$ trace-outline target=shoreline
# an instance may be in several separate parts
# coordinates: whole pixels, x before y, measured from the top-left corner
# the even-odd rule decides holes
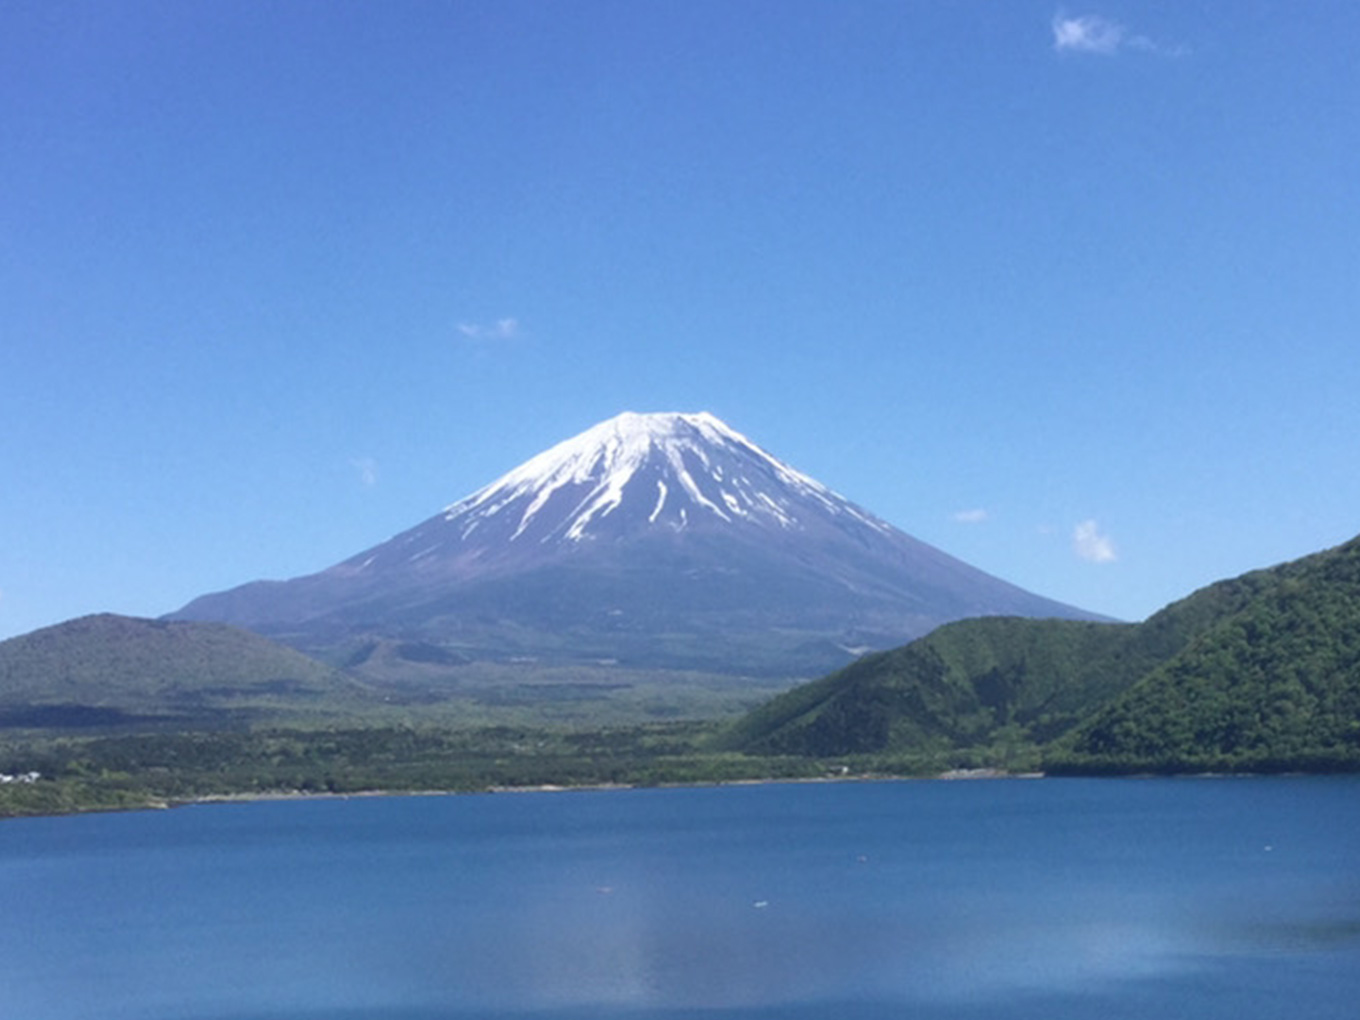
[[[558,784],[544,783],[520,786],[495,785],[479,789],[375,789],[344,792],[285,789],[263,791],[215,793],[189,797],[156,797],[142,803],[119,805],[92,805],[71,810],[0,815],[0,822],[30,818],[54,818],[80,815],[172,810],[186,807],[319,800],[341,800],[366,798],[429,797],[551,793],[604,792],[655,789],[698,789],[750,786],[890,782],[949,782],[987,780],[1048,778],[1041,772],[1008,772],[996,769],[954,769],[923,775],[898,775],[874,773],[795,777],[748,778],[699,782]]]
[[[1039,771],[1009,771],[992,768],[966,768],[914,775],[881,773],[833,774],[818,776],[748,778],[690,782],[553,784],[543,783],[519,786],[495,785],[482,788],[444,789],[369,789],[344,792],[288,789],[215,793],[189,797],[151,797],[142,802],[119,804],[92,804],[65,809],[0,814],[0,821],[148,811],[162,811],[188,807],[316,800],[341,800],[366,798],[429,797],[683,789],[699,789],[750,786],[861,783],[971,782],[976,781],[1055,779],[1229,779],[1324,776],[1336,773],[1287,772],[1233,773],[1228,772],[1085,774],[1052,774]]]
[[[479,789],[432,789],[412,790],[386,789],[345,792],[288,790],[230,794],[211,794],[200,797],[168,800],[165,804],[166,808],[201,804],[376,797],[460,796],[502,794],[598,792],[656,789],[698,789],[748,786],[826,784],[880,782],[918,782],[1049,778],[1045,773],[1033,771],[1015,772],[986,768],[972,769],[953,769],[925,775],[898,775],[875,773],[798,777],[749,778],[713,781],[644,783],[613,783],[494,785]]]

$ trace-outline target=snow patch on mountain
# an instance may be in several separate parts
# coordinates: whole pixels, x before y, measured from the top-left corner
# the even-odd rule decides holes
[[[658,490],[658,498],[655,507],[648,518],[648,524],[654,523],[664,507],[668,490],[664,481],[659,480],[657,484]]]

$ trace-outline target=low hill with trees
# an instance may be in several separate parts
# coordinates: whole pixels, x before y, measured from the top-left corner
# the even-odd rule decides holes
[[[867,657],[838,672],[780,696],[740,720],[726,736],[727,746],[758,754],[911,756],[976,765],[1012,766],[1018,761],[1053,771],[1279,770],[1360,767],[1360,538],[1337,548],[1206,587],[1136,625],[992,618],[957,622],[899,649]]]
[[[209,725],[265,714],[302,716],[318,711],[355,707],[373,700],[362,685],[334,669],[258,635],[222,624],[159,621],[98,613],[0,642],[0,728],[82,728],[124,724]]]

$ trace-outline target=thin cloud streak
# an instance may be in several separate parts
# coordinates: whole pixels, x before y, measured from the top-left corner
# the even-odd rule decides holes
[[[1059,52],[1070,52],[1114,56],[1122,50],[1134,50],[1168,57],[1183,56],[1189,51],[1185,46],[1162,44],[1144,35],[1131,33],[1123,24],[1097,15],[1066,16],[1060,13],[1054,16],[1051,23],[1054,49]]]
[[[351,466],[358,472],[359,482],[364,488],[370,488],[376,485],[378,481],[378,464],[372,457],[359,457],[351,460]]]
[[[982,508],[972,508],[958,511],[952,515],[952,520],[958,523],[967,524],[978,524],[986,522],[990,516],[987,510]]]
[[[1054,16],[1052,23],[1055,50],[1104,54],[1108,55],[1117,52],[1127,33],[1122,25],[1095,15],[1067,17],[1060,14]]]
[[[507,317],[496,320],[493,324],[469,323],[458,323],[457,328],[458,332],[470,340],[482,340],[501,341],[513,339],[520,335],[520,325],[517,319],[512,317]]]
[[[1072,546],[1077,556],[1088,562],[1099,564],[1114,562],[1117,558],[1117,552],[1111,539],[1100,530],[1097,522],[1093,518],[1077,523],[1073,531]]]

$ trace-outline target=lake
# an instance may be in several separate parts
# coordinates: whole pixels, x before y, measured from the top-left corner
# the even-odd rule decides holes
[[[436,1020],[440,1018],[702,1020],[1020,1020],[1184,1018],[1354,1020],[1360,996],[1360,778],[1072,779],[759,785],[708,788],[335,799],[196,806],[171,811],[0,821],[0,1017],[27,1020]]]

